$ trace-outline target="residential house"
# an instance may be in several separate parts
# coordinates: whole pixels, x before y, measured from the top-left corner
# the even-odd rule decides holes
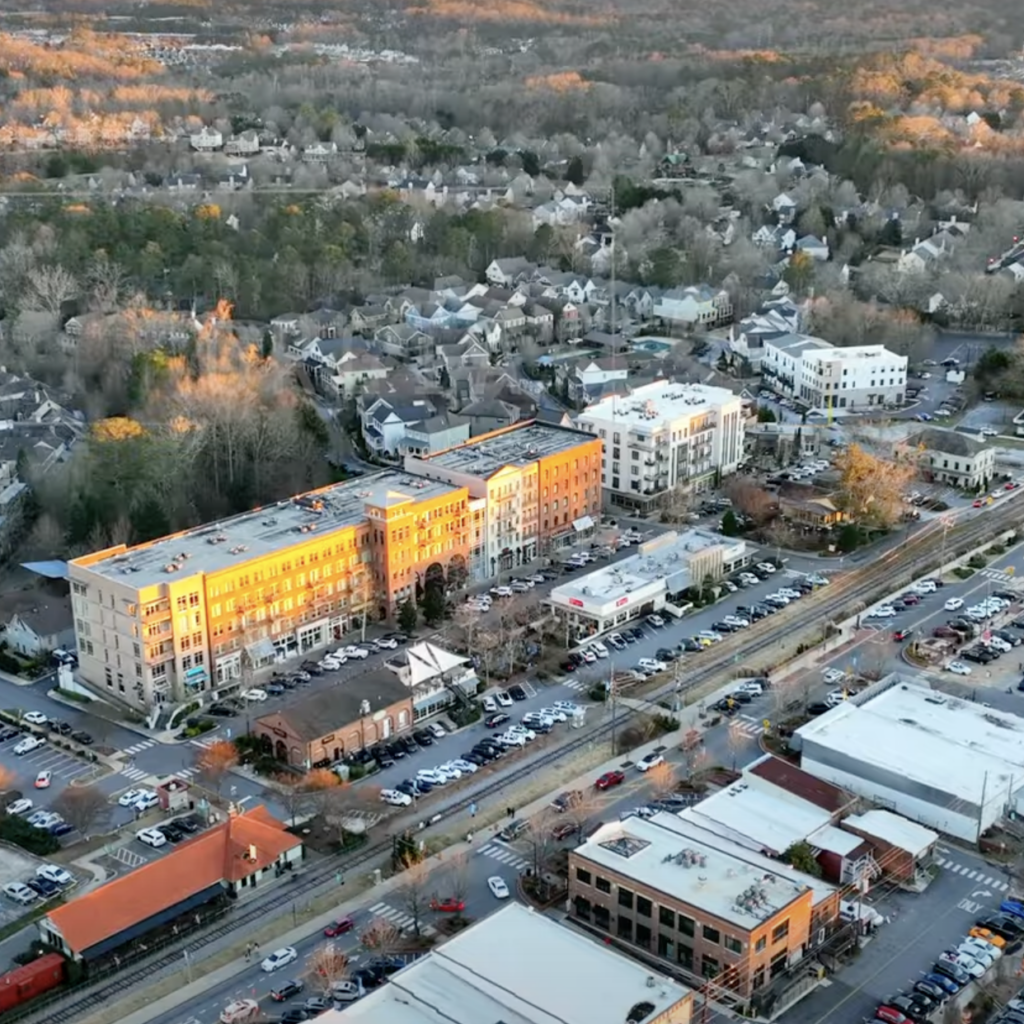
[[[224,144],[223,134],[214,128],[203,126],[200,131],[190,134],[189,139],[191,148],[199,152],[212,152],[221,149]]]
[[[783,192],[776,196],[772,201],[771,206],[780,223],[789,224],[794,219],[798,208],[797,202],[791,197],[787,193]]]
[[[392,306],[388,304],[368,304],[363,306],[353,308],[350,313],[350,325],[353,331],[362,333],[366,335],[373,334],[382,327],[393,322],[395,318]]]
[[[193,192],[199,191],[203,184],[201,175],[194,173],[172,173],[165,180],[165,186],[170,193]]]
[[[904,273],[924,273],[934,268],[940,263],[949,258],[953,250],[953,239],[950,235],[940,232],[923,241],[916,239],[913,248],[903,250],[896,263],[897,270]]]
[[[591,206],[590,197],[582,194],[577,195],[561,194],[556,192],[555,197],[551,200],[540,205],[532,211],[533,225],[535,230],[544,225],[553,226],[563,226],[578,223],[585,218]]]
[[[732,302],[728,292],[723,289],[717,290],[705,285],[672,289],[660,296],[654,306],[654,316],[672,325],[707,329],[730,323],[733,315]]]
[[[731,350],[742,358],[747,359],[755,371],[760,370],[765,344],[799,333],[801,318],[800,310],[789,298],[783,298],[766,301],[758,311],[730,327],[729,342]]]
[[[484,399],[472,403],[461,409],[459,415],[468,424],[470,437],[475,437],[508,427],[520,420],[520,411],[517,407],[496,399]]]
[[[752,234],[752,241],[760,247],[773,249],[782,252],[792,251],[797,242],[797,235],[793,228],[785,224],[777,224],[773,225],[764,225]]]
[[[391,402],[382,398],[376,398],[365,410],[361,418],[362,436],[371,450],[382,455],[397,455],[401,449],[408,428],[437,416],[445,410],[439,404],[423,398],[414,399],[405,405]]]
[[[812,235],[807,235],[797,239],[793,248],[796,252],[800,252],[814,260],[824,262],[830,259],[830,250],[827,241]]]
[[[374,331],[374,339],[381,352],[407,362],[412,362],[420,359],[434,351],[435,343],[430,335],[409,324],[388,324]]]
[[[252,128],[231,137],[225,144],[224,149],[226,155],[233,156],[252,156],[260,153],[260,142],[258,132]]]
[[[554,314],[553,310],[537,302],[527,301],[522,308],[525,318],[526,331],[538,339],[545,342],[551,339],[554,333]]]
[[[437,415],[411,424],[407,424],[404,437],[399,443],[399,453],[403,455],[428,455],[443,451],[466,442],[470,436],[470,424],[460,417],[453,417],[449,412],[442,412]]]
[[[292,312],[286,312],[273,317],[270,321],[270,328],[282,336],[301,336],[301,322],[303,318],[303,314]]]
[[[987,491],[995,474],[995,448],[957,431],[931,427],[927,427],[896,445],[895,453],[898,458],[916,462],[925,478],[937,483],[950,485],[966,491]]]
[[[0,598],[0,637],[11,650],[28,658],[38,658],[60,648],[75,646],[75,637],[73,615],[66,582],[62,587],[64,594],[46,593],[36,589],[15,591]]]
[[[601,399],[608,390],[624,390],[629,372],[626,361],[622,357],[609,356],[596,359],[587,359],[574,364],[564,364],[568,396],[571,402],[579,407]]]
[[[348,339],[332,339],[318,341],[318,348],[322,356],[322,361],[314,365],[315,379],[318,386],[325,394],[336,399],[350,399],[367,381],[385,379],[391,368],[371,353],[353,350],[348,343]]]
[[[623,305],[630,316],[636,319],[645,320],[651,319],[654,314],[654,308],[658,294],[658,290],[638,286],[628,290],[623,297]]]
[[[522,307],[510,304],[497,312],[494,316],[492,322],[497,325],[501,332],[501,346],[506,349],[513,347],[518,340],[526,333],[526,316]]]
[[[325,163],[332,158],[336,156],[338,151],[337,144],[333,142],[326,143],[318,142],[310,146],[304,148],[302,152],[302,161],[308,163]]]
[[[523,256],[504,259],[495,259],[486,268],[485,277],[488,282],[495,285],[508,288],[514,287],[519,281],[528,279],[537,266]]]
[[[467,334],[463,340],[453,345],[438,346],[437,353],[441,363],[450,377],[451,372],[458,367],[477,366],[489,366],[491,355],[486,343],[474,335]]]
[[[405,322],[419,330],[431,334],[435,334],[439,331],[449,329],[456,325],[458,319],[457,314],[444,306],[430,300],[419,305],[410,307],[405,313]]]

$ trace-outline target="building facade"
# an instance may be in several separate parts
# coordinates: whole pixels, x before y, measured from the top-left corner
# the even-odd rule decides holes
[[[925,478],[933,482],[950,485],[966,491],[987,490],[996,473],[995,456],[997,451],[983,442],[955,431],[938,428],[926,428],[896,446],[896,457],[916,462]]]
[[[213,691],[221,694],[240,685],[244,667],[259,668],[288,656],[321,648],[367,618],[388,617],[430,577],[456,581],[465,579],[469,546],[469,499],[466,488],[389,472],[328,487],[130,549],[122,545],[72,560],[69,567],[80,679],[104,697],[144,712]]]
[[[901,405],[905,399],[908,358],[891,352],[882,345],[835,347],[819,339],[802,336],[787,336],[774,341],[766,341],[761,371],[781,390],[815,408],[824,409],[853,409]]]
[[[812,947],[813,892],[781,864],[778,871],[765,870],[766,857],[729,854],[674,829],[672,816],[663,812],[648,821],[635,818],[603,826],[569,856],[569,912],[578,923],[667,962],[696,979],[715,979],[716,985],[748,998],[780,977]]]
[[[409,473],[464,489],[471,501],[468,553],[470,574],[479,581],[528,563],[553,548],[572,541],[581,531],[590,527],[601,506],[600,474],[602,441],[578,430],[529,421],[473,438],[469,442],[433,456],[406,456],[405,467]]]
[[[597,437],[603,445],[602,485],[606,502],[617,507],[647,510],[657,504],[670,491],[677,488],[698,491],[710,489],[718,479],[735,471],[743,459],[744,427],[741,398],[722,388],[659,381],[636,388],[626,396],[612,396],[587,408],[576,420],[577,426]]]

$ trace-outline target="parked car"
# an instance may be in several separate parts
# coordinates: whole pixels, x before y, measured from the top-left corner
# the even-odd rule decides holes
[[[595,786],[598,790],[603,791],[613,788],[623,783],[626,777],[624,772],[620,770],[613,770],[605,773],[596,780]]]
[[[292,947],[282,947],[268,955],[261,963],[261,971],[268,973],[273,972],[295,961],[298,955],[296,950]]]
[[[301,992],[304,986],[300,979],[289,979],[273,987],[270,993],[270,998],[276,1002],[283,1002],[293,997]]]

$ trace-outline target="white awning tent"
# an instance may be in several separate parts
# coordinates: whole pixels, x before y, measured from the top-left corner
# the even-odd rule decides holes
[[[428,642],[422,642],[407,649],[406,654],[408,661],[408,674],[407,685],[415,687],[467,663],[468,659],[447,651]]]
[[[572,522],[573,527],[576,532],[580,533],[593,528],[595,524],[593,519],[590,515],[586,515]]]
[[[276,654],[276,650],[272,641],[267,638],[262,638],[245,647],[248,655],[253,662],[259,662],[266,659],[273,658]]]

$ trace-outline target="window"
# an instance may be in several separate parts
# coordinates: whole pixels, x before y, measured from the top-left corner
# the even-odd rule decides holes
[[[680,933],[688,936],[693,937],[695,933],[695,923],[693,919],[679,913],[678,918],[678,929]]]
[[[703,937],[706,941],[717,944],[720,943],[721,937],[719,930],[709,925],[703,925],[702,930]]]
[[[725,935],[722,943],[725,948],[731,952],[739,954],[742,953],[743,949],[742,942],[733,936]]]
[[[577,895],[575,902],[576,913],[579,918],[589,921],[591,917],[592,907],[590,901],[583,897]]]
[[[611,884],[607,879],[597,876],[594,883],[596,888],[598,891],[611,894]]]
[[[649,926],[637,922],[635,932],[635,944],[645,949],[650,949],[652,934]]]
[[[702,955],[701,972],[704,977],[713,978],[719,974],[720,970],[720,965],[718,960],[706,954]]]
[[[643,896],[637,895],[636,900],[636,913],[640,916],[648,918],[652,917],[653,906],[651,900]]]
[[[755,990],[764,986],[765,980],[765,968],[760,966],[754,973],[752,980],[752,988]]]
[[[668,908],[660,907],[659,910],[659,923],[667,928],[674,929],[675,927],[676,916],[674,911]]]
[[[772,940],[773,944],[780,942],[788,936],[789,932],[789,921],[788,919],[774,928],[772,932]]]
[[[693,971],[693,949],[681,943],[677,948],[677,961],[684,970]]]
[[[593,919],[595,925],[606,930],[610,928],[610,913],[608,909],[598,904],[593,904]]]
[[[762,936],[756,940],[755,948],[755,952],[763,952],[766,947],[767,942],[766,937]]]
[[[674,957],[674,944],[672,940],[663,934],[659,934],[658,939],[657,953],[661,957],[671,961]]]
[[[619,914],[617,921],[617,933],[619,937],[627,940],[632,941],[633,937],[633,923],[631,918]]]
[[[634,905],[634,896],[633,892],[627,889],[620,887],[618,890],[618,902],[620,906],[630,909],[632,909]]]

